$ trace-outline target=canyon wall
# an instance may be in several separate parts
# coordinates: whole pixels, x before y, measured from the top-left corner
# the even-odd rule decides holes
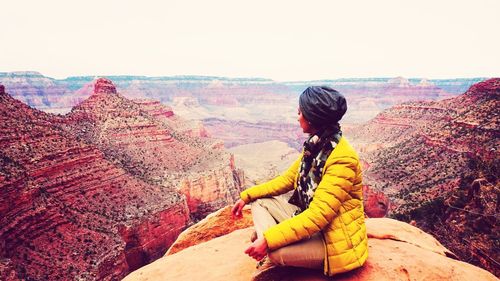
[[[95,147],[82,142],[67,132],[60,125],[66,120],[32,109],[3,92],[0,96],[0,179],[0,223],[2,227],[0,233],[1,256],[8,266],[2,268],[1,275],[8,276],[15,272],[13,279],[60,280],[67,279],[104,280],[119,279],[128,272],[159,257],[189,222],[189,211],[184,197],[174,189],[146,183],[131,176],[105,159],[105,155]]]
[[[352,128],[348,133],[364,161],[369,165],[364,172],[364,182],[373,189],[382,191],[389,199],[389,216],[408,221],[413,221],[422,228],[438,237],[447,246],[464,260],[483,267],[498,275],[499,271],[496,262],[500,257],[496,248],[498,225],[494,210],[498,210],[498,200],[500,193],[498,186],[500,131],[500,119],[498,111],[500,107],[500,78],[494,78],[473,85],[463,94],[457,97],[433,102],[412,102],[393,107],[381,113],[371,121],[361,126]]]

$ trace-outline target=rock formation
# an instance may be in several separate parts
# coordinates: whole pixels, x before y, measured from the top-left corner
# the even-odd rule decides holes
[[[97,95],[102,94],[117,94],[116,88],[112,82],[108,79],[104,78],[98,78],[95,82],[94,86],[94,90],[93,94]]]
[[[363,192],[364,210],[366,215],[371,218],[378,218],[385,217],[388,212],[390,206],[390,202],[386,195],[382,192],[380,190],[376,190],[371,187],[367,185],[363,185]]]
[[[118,94],[114,85],[109,79],[100,78],[95,81],[94,91],[90,97],[74,108],[68,115],[69,125],[66,129],[88,143],[96,146],[104,153],[106,158],[135,176],[150,183],[175,188],[186,196],[192,218],[201,218],[237,198],[244,181],[241,171],[231,165],[231,155],[220,149],[216,142],[203,136],[202,132],[196,132],[184,126],[178,126],[183,120],[176,119],[172,110],[150,101],[140,100],[134,102]]]
[[[445,248],[433,237],[417,228],[402,222],[386,218],[372,218],[366,220],[369,239],[369,256],[364,266],[353,271],[330,278],[325,277],[321,271],[286,267],[278,267],[258,276],[256,280],[268,281],[275,280],[493,280],[498,280],[493,274],[469,264],[452,259],[453,254]],[[245,228],[234,231],[220,226],[229,225],[234,222],[227,211],[222,211],[217,214],[209,217],[203,223],[203,233],[210,237],[218,237],[206,242],[197,243],[174,254],[166,256],[128,275],[123,281],[140,280],[250,280],[255,268],[256,262],[242,252],[250,245],[250,238],[253,228]],[[180,236],[183,241],[198,239],[197,232],[188,231]]]
[[[243,215],[241,219],[233,220],[228,220],[232,216],[231,212],[232,206],[227,206],[209,215],[205,218],[182,232],[171,247],[167,251],[166,255],[171,255],[190,247],[213,239],[227,234],[233,231],[249,227],[253,225],[249,206],[245,206],[243,210]]]
[[[83,142],[63,128],[67,120],[31,108],[2,92],[0,96],[0,180],[0,249],[0,275],[2,280],[65,280],[69,279],[102,280],[119,279],[129,272],[161,256],[189,221],[189,213],[185,197],[172,188],[146,183],[132,176],[106,159],[105,155],[94,146]]]
[[[463,95],[456,98],[435,102],[426,102],[402,104],[388,109],[366,124],[349,131],[349,135],[353,142],[369,163],[371,172],[367,172],[367,176],[375,182],[377,177],[383,178],[388,182],[390,177],[399,177],[413,174],[400,169],[390,172],[396,175],[388,177],[385,173],[391,171],[383,171],[383,174],[376,173],[378,168],[383,168],[382,163],[370,163],[375,154],[391,162],[402,161],[406,164],[420,160],[413,155],[424,155],[423,151],[414,154],[407,151],[400,153],[402,149],[428,147],[436,150],[453,158],[463,158],[462,156],[472,155],[481,156],[481,158],[492,159],[498,154],[494,149],[497,144],[498,124],[498,116],[494,109],[498,107],[498,92],[491,92],[477,95],[483,84],[495,84],[497,80],[493,79],[476,85]],[[384,148],[392,150],[385,152]],[[414,164],[415,169],[420,165]],[[393,158],[397,153],[399,157]],[[408,166],[403,168],[408,171]],[[391,182],[396,185],[396,180]],[[428,162],[433,158],[427,158]],[[412,175],[418,177],[417,173]],[[411,181],[413,185],[416,181]]]

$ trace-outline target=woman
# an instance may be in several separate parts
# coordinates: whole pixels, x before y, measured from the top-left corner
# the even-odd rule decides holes
[[[251,206],[256,235],[251,246],[244,252],[261,263],[260,272],[275,266],[292,266],[323,269],[325,275],[331,275],[352,270],[363,265],[368,255],[367,239],[364,218],[360,165],[357,154],[343,136],[338,123],[347,110],[346,99],[334,89],[323,86],[314,86],[306,89],[299,98],[298,120],[304,132],[311,135],[304,144],[302,154],[285,173],[270,181],[247,189],[240,194],[240,198],[231,210],[235,217],[241,217],[242,208],[247,204],[253,202]],[[282,195],[292,190],[293,194],[288,200]]]

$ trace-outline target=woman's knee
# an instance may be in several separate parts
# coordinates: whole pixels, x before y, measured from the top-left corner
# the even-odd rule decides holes
[[[269,202],[273,199],[271,198],[259,198],[261,199],[257,199],[250,204],[254,205],[254,204],[256,205],[263,206],[263,207],[269,204]]]
[[[257,199],[251,203],[251,209],[257,208],[261,208],[268,209],[271,203],[272,198],[259,198],[261,199]]]

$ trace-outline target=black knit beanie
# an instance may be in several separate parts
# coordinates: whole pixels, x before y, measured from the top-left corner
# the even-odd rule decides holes
[[[335,125],[339,122],[347,110],[347,105],[344,96],[337,91],[327,86],[310,86],[300,95],[299,102],[299,107],[306,120],[310,122],[314,127],[318,129]]]

